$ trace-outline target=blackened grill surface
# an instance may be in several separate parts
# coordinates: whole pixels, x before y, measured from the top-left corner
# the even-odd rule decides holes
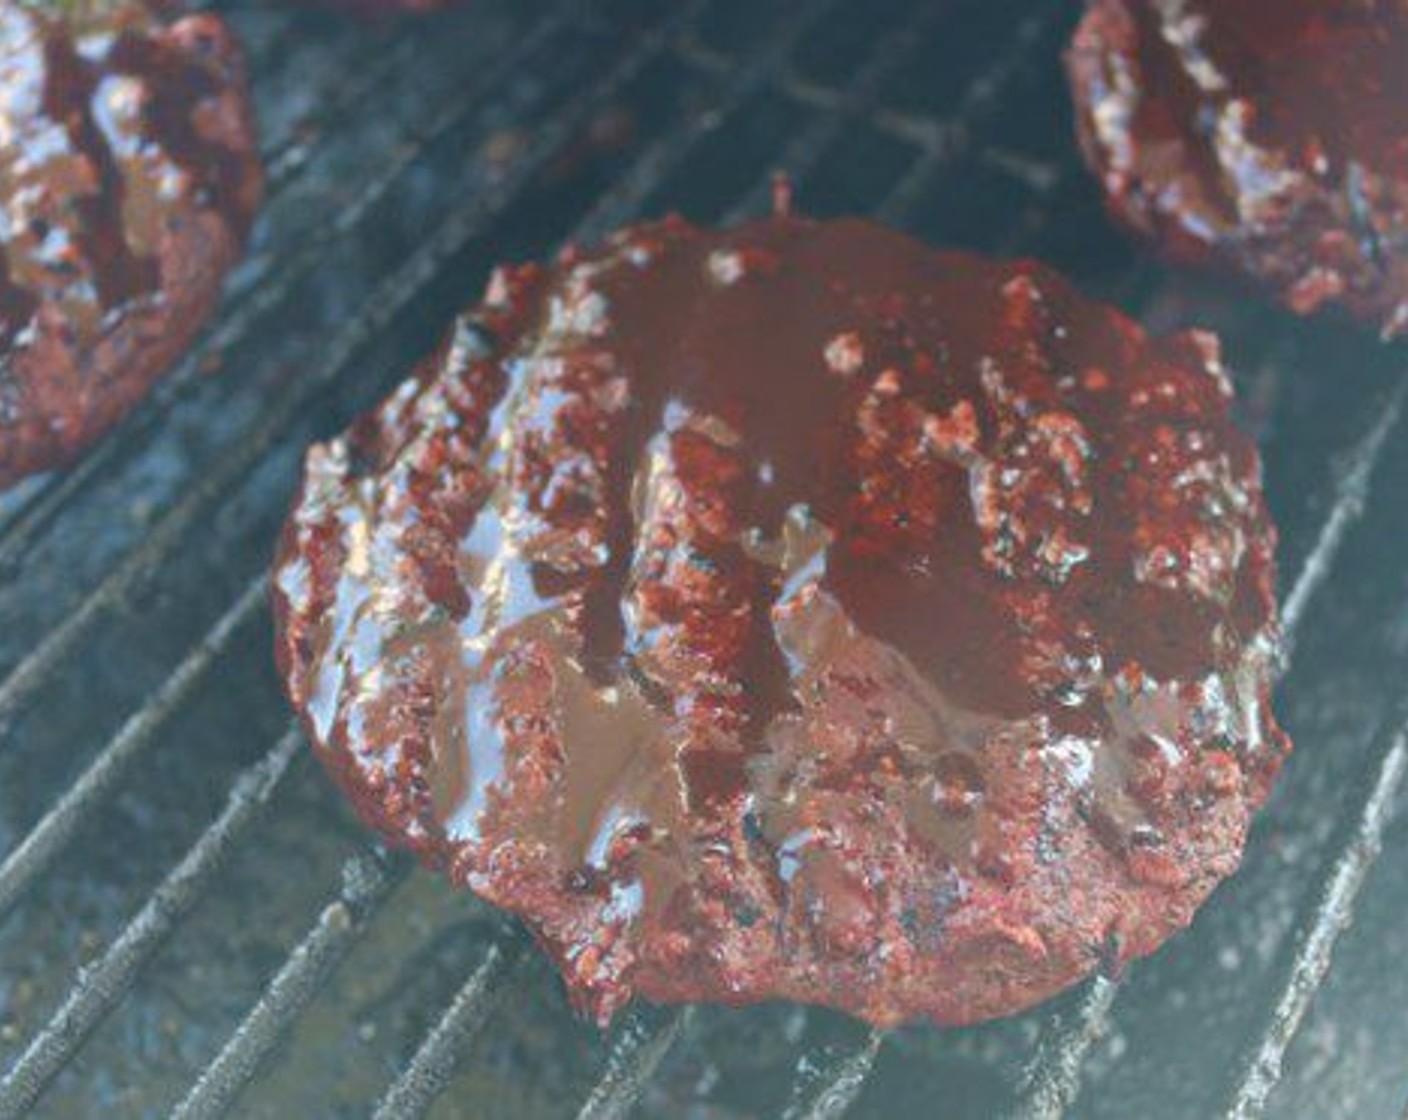
[[[0,588],[2,666],[16,665],[254,424],[270,397],[319,365],[374,285],[465,197],[512,182],[517,161],[658,17],[645,5],[606,3],[578,11],[529,46],[529,56],[396,178],[394,195],[344,232],[326,233],[328,216],[472,84],[472,75],[528,38],[536,15],[487,0],[468,13],[372,29],[315,13],[238,12],[231,19],[249,44],[276,190],[247,265],[267,292],[292,245],[329,237],[315,268],[282,296],[261,329],[225,353],[226,373],[159,394],[153,416],[55,511],[29,521],[23,549],[0,548],[17,573]],[[1320,530],[1344,465],[1338,457],[1370,428],[1404,361],[1357,335],[1206,297],[1137,260],[1100,216],[1099,195],[1076,165],[1058,59],[1077,12],[1038,4],[968,2],[941,21],[797,186],[802,207],[821,216],[875,208],[921,159],[935,170],[894,219],[926,240],[1040,254],[1159,329],[1201,321],[1223,330],[1250,428],[1263,446],[1270,502],[1284,533],[1281,567],[1289,587]],[[606,191],[640,173],[633,158],[729,95],[735,66],[773,40],[772,15],[741,1],[708,5],[679,49],[662,53],[618,90],[597,126],[526,180],[503,211],[310,403],[138,588],[130,610],[104,613],[67,667],[14,712],[0,736],[0,848],[7,850],[264,566],[307,439],[329,435],[386,392],[499,260],[542,258]],[[1210,1115],[1232,1088],[1237,1050],[1256,1026],[1340,811],[1357,790],[1376,726],[1405,678],[1408,532],[1393,503],[1408,485],[1408,442],[1394,430],[1373,473],[1368,505],[1306,613],[1280,709],[1300,747],[1252,840],[1246,868],[1206,906],[1193,930],[1132,972],[1115,1006],[1113,1029],[1092,1053],[1075,1115],[1099,1117]],[[137,1114],[162,1112],[181,1096],[339,889],[340,866],[364,841],[315,768],[297,763],[251,837],[42,1103],[41,1114],[65,1115],[96,1101]],[[225,802],[230,777],[277,741],[286,714],[266,658],[269,636],[257,622],[240,629],[228,654],[50,874],[0,925],[0,1062],[9,1063],[67,993],[73,970],[110,941]],[[419,873],[401,882],[240,1106],[243,1115],[367,1113],[501,933],[484,911]],[[1408,836],[1393,822],[1329,978],[1292,1047],[1270,1114],[1295,1117],[1397,1116],[1408,1077],[1404,1020]],[[792,78],[766,80],[698,136],[664,182],[645,179],[643,205],[713,221],[764,178],[791,138],[833,109],[859,55],[914,12],[908,4],[837,3],[801,41]],[[671,1117],[696,1100],[725,1116],[777,1115],[794,1097],[794,1070],[866,1046],[865,1035],[833,1016],[780,1007],[695,1014],[642,1094],[643,1114]],[[613,1041],[571,1019],[547,969],[528,961],[437,1106],[439,1115],[568,1116],[587,1100]],[[952,1116],[989,1116],[1006,1101],[1044,1012],[970,1031],[906,1031],[887,1040],[853,1114],[879,1117],[943,1102]],[[373,110],[348,113],[336,127],[295,128],[355,75],[387,66]],[[39,481],[0,499],[5,516],[38,508],[51,483]],[[1015,42],[1033,16],[1050,20],[1026,62],[1015,62]],[[984,99],[969,87],[1006,64],[1009,79]],[[963,129],[935,128],[964,99],[976,109]]]

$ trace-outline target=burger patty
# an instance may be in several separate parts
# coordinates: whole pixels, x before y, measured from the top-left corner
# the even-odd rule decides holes
[[[1392,337],[1408,330],[1408,90],[1408,1],[1392,0],[1092,0],[1067,57],[1082,144],[1116,215],[1178,260],[1212,263],[1249,277],[1300,314],[1330,305]]]
[[[224,25],[212,15],[191,16],[167,25],[135,5],[85,12],[63,20],[17,0],[0,0],[0,276],[0,485],[65,462],[119,420],[184,350],[216,302],[225,272],[237,261],[260,195],[261,179],[241,52]]]
[[[496,272],[480,307],[459,319],[442,349],[349,434],[312,449],[273,573],[279,666],[316,751],[372,828],[526,922],[563,973],[577,1003],[604,1021],[629,998],[736,1003],[785,998],[840,1008],[882,1026],[922,1017],[959,1024],[1017,1011],[1079,980],[1109,951],[1122,959],[1152,952],[1238,864],[1249,822],[1289,747],[1270,712],[1269,685],[1277,648],[1273,548],[1254,446],[1228,420],[1230,393],[1214,337],[1196,331],[1157,339],[1035,262],[1003,263],[929,248],[868,222],[776,218],[721,234],[674,219],[621,231],[598,250]]]

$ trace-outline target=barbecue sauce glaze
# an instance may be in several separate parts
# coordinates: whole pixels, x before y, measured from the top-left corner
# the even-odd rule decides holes
[[[735,1002],[781,996],[834,1004],[881,1024],[925,1015],[954,1023],[1014,1010],[1077,979],[1119,934],[1123,954],[1150,951],[1236,863],[1248,819],[1287,749],[1267,703],[1275,640],[1272,549],[1253,446],[1228,421],[1229,385],[1207,334],[1151,339],[1118,312],[1090,303],[1044,267],[937,252],[861,220],[815,223],[782,216],[719,234],[674,219],[621,232],[599,250],[497,273],[478,312],[459,321],[444,349],[348,436],[313,450],[275,572],[280,661],[314,744],[370,823],[526,920],[557,959],[579,999],[604,1017],[632,994]]]

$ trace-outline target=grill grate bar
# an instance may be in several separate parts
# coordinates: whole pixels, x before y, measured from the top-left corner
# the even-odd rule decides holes
[[[146,704],[132,715],[92,762],[0,864],[0,918],[4,917],[86,823],[91,822],[94,807],[109,795],[134,762],[155,742],[157,733],[191,695],[244,626],[260,611],[266,598],[267,576],[256,579],[187,655]]]
[[[780,65],[806,34],[839,4],[839,0],[809,0],[805,10],[780,16],[764,48],[752,54],[744,65],[732,73],[723,92],[706,109],[696,112],[686,122],[655,139],[633,162],[631,169],[598,198],[585,218],[577,225],[568,241],[594,241],[636,217],[649,196],[720,121],[731,116],[776,73]]]
[[[278,193],[303,170],[315,153],[315,147],[304,138],[311,132],[316,135],[340,123],[378,90],[386,79],[413,58],[421,46],[416,35],[401,38],[389,51],[382,42],[374,42],[355,59],[355,68],[349,81],[347,70],[341,69],[331,91],[325,91],[314,110],[287,129],[285,134],[263,156],[267,194],[272,196]],[[362,58],[363,53],[374,57]]]
[[[789,176],[800,177],[811,172],[829,147],[841,134],[843,129],[876,100],[889,75],[923,44],[945,10],[941,4],[922,4],[913,9],[909,18],[879,37],[837,101],[824,112],[813,116],[810,124],[794,136],[777,160],[775,165]],[[722,224],[732,224],[767,210],[770,204],[771,181],[764,181],[756,185],[726,212]]]
[[[1366,511],[1372,477],[1394,430],[1401,421],[1408,382],[1399,382],[1382,411],[1345,457],[1346,467],[1336,481],[1331,507],[1297,576],[1283,608],[1284,658],[1278,675],[1284,678],[1309,605],[1328,577],[1349,532]],[[1077,1098],[1085,1056],[1106,1031],[1120,987],[1119,981],[1097,977],[1084,991],[1078,1004],[1069,1015],[1053,1017],[1045,1024],[1036,1053],[1019,1090],[1017,1116],[1032,1115],[1057,1120]],[[1398,765],[1392,749],[1382,758],[1370,797],[1360,809],[1360,822],[1384,809],[1372,801],[1384,779],[1399,780],[1384,771]],[[1303,1003],[1280,1046],[1283,1052],[1314,989],[1299,997]],[[1347,916],[1327,935],[1331,945],[1348,920]],[[1368,860],[1355,873],[1361,882],[1373,853],[1366,853]],[[1322,969],[1316,977],[1317,985],[1328,966],[1328,946]],[[1306,968],[1320,967],[1318,960],[1306,962]]]
[[[513,936],[491,945],[483,961],[456,995],[443,1015],[423,1041],[408,1065],[389,1090],[376,1109],[375,1120],[406,1120],[424,1115],[452,1077],[465,1051],[484,1025],[497,1002],[507,989],[514,965],[522,958],[524,945],[521,937]]]
[[[1120,980],[1101,972],[1082,989],[1078,1003],[1066,1014],[1056,1016],[1047,1024],[1039,1041],[1036,1054],[1025,1073],[1018,1094],[1019,1104],[1011,1114],[1014,1120],[1059,1120],[1073,1104],[1079,1091],[1082,1068],[1091,1050],[1107,1031],[1111,1012],[1120,988]]]
[[[701,9],[702,0],[694,0],[675,11],[662,27],[645,34],[605,77],[537,133],[516,165],[501,179],[448,216],[433,234],[376,289],[326,351],[327,357],[277,395],[260,420],[241,440],[209,469],[202,481],[157,521],[142,544],[136,548],[0,682],[0,723],[4,722],[57,671],[94,624],[125,601],[144,573],[169,554],[198,520],[257,465],[317,391],[333,383],[368,343],[438,277],[453,256],[533,183],[534,177],[563,147],[595,108],[609,99],[663,49],[671,33]]]
[[[683,1032],[688,1029],[694,1013],[691,1007],[675,1007],[650,1014],[636,1013],[617,1038],[604,1072],[577,1115],[577,1120],[626,1120],[666,1056]]]
[[[315,997],[334,968],[346,956],[401,876],[374,856],[363,855],[350,859],[343,867],[343,884],[338,897],[324,908],[312,928],[281,967],[267,989],[172,1114],[173,1120],[218,1117],[227,1112],[298,1014]]]
[[[885,136],[912,147],[923,148],[935,143],[940,131],[940,125],[928,115],[910,112],[886,105],[877,105],[868,114],[867,123]],[[783,73],[776,78],[775,87],[788,98],[802,106],[825,112],[832,112],[845,107],[846,95],[831,85],[815,81],[794,73]],[[716,74],[726,72],[730,66],[729,55],[698,43],[681,44],[675,54],[687,65],[701,71]]]
[[[956,114],[940,132],[935,141],[924,149],[876,212],[874,217],[883,222],[896,223],[921,200],[936,174],[948,166],[954,157],[970,140],[971,122],[1022,71],[1032,51],[1059,20],[1063,5],[1051,5],[1039,15],[1026,18],[1018,26],[1013,44],[994,65],[967,89]]]
[[[820,1060],[807,1056],[800,1061],[791,1101],[783,1116],[783,1120],[840,1120],[857,1101],[873,1069],[887,1033],[873,1028],[866,1032],[864,1039],[847,1053],[823,1055]]]
[[[0,528],[0,571],[16,566],[39,532],[94,480],[103,476],[122,455],[136,446],[159,423],[168,407],[201,378],[200,372],[212,360],[248,340],[269,312],[283,302],[320,262],[328,245],[357,229],[390,193],[398,178],[423,155],[430,145],[468,119],[479,105],[481,96],[524,65],[566,21],[573,7],[569,0],[561,0],[523,37],[471,80],[463,95],[446,104],[393,150],[346,203],[331,209],[298,249],[282,257],[270,251],[246,257],[232,278],[225,311],[213,329],[196,343],[116,437],[103,441],[71,469],[43,489]]]
[[[1288,657],[1293,647],[1293,635],[1298,632],[1306,609],[1329,575],[1344,539],[1349,531],[1362,517],[1367,506],[1372,477],[1392,434],[1400,423],[1408,390],[1408,377],[1399,381],[1369,431],[1351,451],[1336,486],[1331,509],[1283,605],[1282,618],[1286,633],[1285,648]]]
[[[217,820],[188,850],[134,918],[94,964],[81,968],[69,995],[0,1082],[0,1120],[14,1120],[26,1114],[50,1081],[62,1070],[107,1012],[123,997],[162,942],[203,893],[228,854],[249,829],[281,783],[303,741],[296,729],[289,729],[267,754],[238,778]]]
[[[1394,813],[1408,768],[1408,694],[1399,700],[1374,745],[1370,779],[1362,796],[1348,814],[1312,909],[1303,923],[1276,987],[1276,997],[1240,1069],[1227,1114],[1230,1120],[1250,1120],[1263,1114],[1269,1095],[1280,1079],[1284,1057],[1310,1003],[1328,973],[1335,944],[1352,920],[1355,902],[1381,849],[1384,832]]]

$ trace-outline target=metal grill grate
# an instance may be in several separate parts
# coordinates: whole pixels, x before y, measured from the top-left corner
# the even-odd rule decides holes
[[[374,242],[404,193],[453,168],[468,185],[406,237],[406,251],[362,292],[298,376],[273,378],[238,430],[160,490],[163,502],[142,532],[122,535],[55,616],[20,627],[0,692],[4,740],[21,740],[40,701],[54,694],[108,632],[140,626],[153,572],[182,568],[182,556],[241,500],[260,504],[264,522],[279,515],[286,478],[247,496],[270,462],[289,463],[330,392],[365,383],[368,365],[395,366],[424,345],[406,324],[440,306],[466,255],[483,243],[485,260],[523,244],[540,253],[559,234],[586,240],[675,198],[676,183],[704,161],[738,162],[741,172],[701,204],[706,216],[731,221],[764,208],[773,167],[787,169],[804,199],[829,175],[846,180],[844,158],[861,136],[886,145],[887,176],[856,179],[849,202],[897,224],[923,227],[923,209],[948,190],[979,195],[988,180],[1021,196],[1015,207],[998,198],[970,230],[994,251],[1024,251],[1047,239],[1082,185],[1065,139],[1041,132],[1043,99],[1059,98],[1051,60],[1072,14],[1070,5],[891,2],[869,8],[852,0],[806,0],[779,19],[750,23],[741,4],[675,4],[664,19],[606,0],[597,8],[563,2],[527,21],[491,11],[474,28],[498,29],[497,47],[447,85],[451,93],[382,138],[379,158],[346,197],[298,222],[293,240],[253,250],[208,338],[133,420],[67,475],[30,485],[0,506],[0,565],[21,583],[50,540],[93,517],[109,474],[142,477],[158,437],[177,417],[207,413],[206,363],[243,352],[309,299],[308,286],[342,245]],[[28,1040],[0,1083],[0,1117],[22,1116],[76,1060],[107,1014],[127,1000],[164,943],[218,890],[223,868],[257,842],[269,807],[297,783],[301,738],[287,730],[231,784],[224,805]],[[1357,787],[1347,798],[1317,886],[1272,964],[1242,1061],[1221,1073],[1219,1109],[1237,1118],[1261,1115],[1390,823],[1408,761],[1408,698],[1389,706]],[[200,698],[253,655],[244,643],[262,615],[267,580],[232,573],[236,592],[48,810],[11,844],[0,868],[0,921],[23,913],[27,898],[66,870],[88,822],[115,802]],[[177,1116],[218,1116],[252,1088],[282,1040],[306,1018],[412,874],[401,860],[363,851],[344,862],[341,885],[282,961],[273,961],[230,1035],[192,1062]],[[316,94],[308,111],[280,116],[265,145],[275,208],[297,212],[301,194],[336,172],[337,133],[355,128],[391,82],[414,84],[436,22],[407,31],[343,31],[316,74],[286,63]],[[1006,1100],[1019,1116],[1060,1117],[1074,1104],[1093,1053],[1128,998],[1124,979],[1101,975],[1059,1008],[1012,1027],[939,1036],[939,1048],[1000,1048]],[[380,1116],[420,1116],[432,1106],[492,1023],[513,1015],[503,997],[539,983],[518,931],[495,925],[437,1019],[416,1035],[395,1078],[360,1103]],[[1331,585],[1402,423],[1401,382],[1353,441],[1284,604],[1289,638],[1300,639],[1308,611]],[[923,1069],[928,1055],[913,1037],[852,1030],[826,1043],[787,1037],[795,1074],[783,1092],[745,1112],[819,1120],[844,1115],[867,1095],[883,1055]],[[690,1010],[636,1011],[626,1018],[603,1065],[566,1109],[597,1120],[628,1115],[651,1094],[676,1051],[701,1047],[700,1016]],[[646,118],[657,82],[688,91],[596,181],[556,187],[560,169],[599,114],[626,103]],[[962,76],[935,105],[897,103],[896,86],[933,56]],[[250,35],[257,59],[278,59],[309,37],[301,17],[275,14]],[[782,120],[760,160],[720,155],[718,141],[751,115]],[[1113,291],[1155,315],[1161,291],[1140,267],[1117,269]],[[522,77],[555,68],[568,50],[591,55],[585,74],[541,90]],[[819,78],[799,60],[817,43],[845,43],[845,62]],[[1012,1068],[1026,1052],[1020,1028],[1036,1026],[1040,1036],[1018,1078]],[[706,41],[708,27],[742,25],[724,46]],[[552,235],[518,233],[526,214],[538,216]],[[1012,105],[1026,106],[1037,125],[1015,121]],[[481,141],[445,155],[465,135]],[[1300,330],[1272,320],[1271,333]]]

